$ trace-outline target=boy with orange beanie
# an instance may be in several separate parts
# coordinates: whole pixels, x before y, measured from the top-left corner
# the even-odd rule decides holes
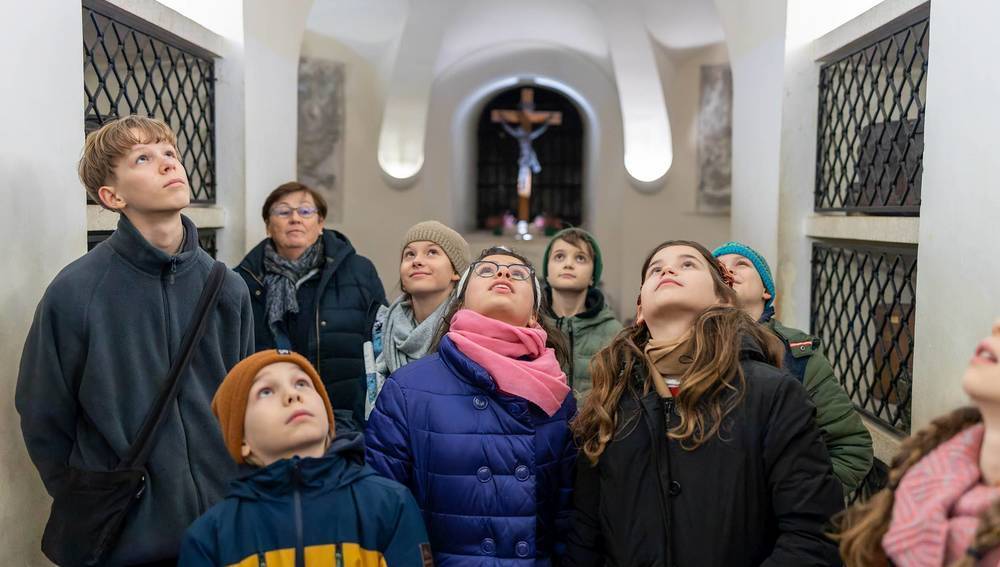
[[[320,377],[310,363],[296,352],[266,349],[243,360],[230,371],[212,400],[212,410],[218,419],[228,452],[237,463],[255,469],[233,483],[226,499],[209,510],[189,528],[181,548],[180,566],[222,565],[294,565],[298,567],[325,565],[428,566],[431,556],[421,513],[408,489],[395,482],[378,476],[364,463],[363,435],[352,431],[335,436],[333,410]]]

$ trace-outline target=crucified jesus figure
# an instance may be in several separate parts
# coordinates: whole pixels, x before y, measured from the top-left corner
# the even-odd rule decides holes
[[[491,116],[493,122],[500,123],[506,132],[518,142],[520,151],[518,162],[517,192],[518,196],[518,238],[526,240],[532,239],[527,229],[530,213],[530,199],[532,187],[532,175],[541,172],[541,167],[537,155],[531,143],[542,135],[551,125],[561,125],[561,112],[536,111],[534,105],[534,90],[527,87],[521,90],[521,101],[517,110],[493,110]],[[536,129],[531,128],[536,124],[540,126]],[[516,127],[509,126],[516,123]]]
[[[514,129],[506,123],[501,123],[504,130],[518,141],[520,152],[518,162],[517,192],[519,196],[530,198],[532,174],[537,174],[542,170],[537,155],[531,143],[543,134],[549,127],[548,121],[538,129],[531,131],[526,131],[519,126]]]

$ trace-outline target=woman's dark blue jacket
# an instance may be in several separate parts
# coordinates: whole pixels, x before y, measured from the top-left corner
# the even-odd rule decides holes
[[[383,286],[371,260],[357,254],[347,237],[337,231],[326,229],[322,232],[325,260],[318,274],[301,285],[297,291],[300,313],[290,331],[292,349],[308,358],[320,374],[334,410],[352,410],[356,428],[363,424],[366,389],[363,344],[368,340],[377,308],[386,303]],[[279,347],[267,321],[266,306],[267,289],[264,284],[264,240],[246,255],[235,271],[244,278],[251,293],[255,331],[255,352]]]
[[[398,370],[386,381],[367,425],[367,461],[377,472],[410,487],[424,515],[436,564],[440,567],[491,565],[549,565],[562,552],[568,523],[576,449],[567,423],[576,411],[574,397],[569,395],[552,418],[523,398],[500,393],[495,382],[483,368],[464,355],[446,336],[441,342],[439,351]]]

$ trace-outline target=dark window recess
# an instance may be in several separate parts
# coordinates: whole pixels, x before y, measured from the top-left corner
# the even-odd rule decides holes
[[[910,431],[917,264],[915,247],[837,245],[815,242],[812,251],[811,328],[816,335],[822,337],[824,350],[843,386],[859,410],[870,417],[904,434]]]
[[[178,151],[189,178],[193,202],[214,203],[216,196],[215,99],[215,71],[214,60],[177,43],[162,39],[169,36],[164,32],[155,36],[140,30],[114,15],[111,8],[107,9],[83,6],[83,38],[85,129],[88,133],[111,119],[131,114],[155,117],[167,123],[176,134]]]
[[[874,459],[872,468],[863,480],[860,486],[847,497],[846,502],[848,506],[865,501],[887,486],[889,469],[888,465],[877,459]]]
[[[556,91],[535,86],[530,86],[534,91],[534,102],[537,111],[557,111],[562,113],[562,125],[551,127],[533,143],[542,171],[533,177],[530,204],[530,216],[546,215],[558,224],[580,225],[583,220],[583,150],[584,130],[579,112],[571,101]],[[519,149],[517,141],[503,130],[500,124],[491,122],[491,112],[495,109],[517,109],[521,99],[521,86],[500,92],[483,107],[478,126],[476,224],[477,229],[493,229],[505,213],[517,214],[517,182]]]
[[[217,255],[217,229],[198,229],[200,247],[204,250],[215,259]],[[111,235],[114,231],[88,231],[87,238],[87,250],[91,250]]]
[[[814,207],[818,211],[840,211],[892,215],[918,215],[921,201],[921,184],[929,42],[929,20],[925,18],[881,38],[841,59],[823,65],[820,72],[816,185]]]

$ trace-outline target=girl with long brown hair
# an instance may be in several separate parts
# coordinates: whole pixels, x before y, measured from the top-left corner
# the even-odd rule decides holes
[[[731,275],[701,244],[688,241],[668,241],[655,248],[643,264],[636,322],[625,329],[592,360],[593,389],[572,427],[581,450],[574,495],[575,510],[567,552],[569,565],[659,565],[668,566],[839,565],[835,544],[823,534],[830,518],[842,508],[841,491],[813,418],[814,412],[800,383],[779,368],[782,351],[776,340],[736,307]]]
[[[901,567],[985,567],[1000,566],[1000,363],[1000,325],[1000,320],[993,325],[992,334],[979,344],[963,379],[963,387],[975,406],[961,408],[936,420],[904,441],[892,463],[887,487],[864,502],[849,509],[841,519],[840,550],[847,566],[882,567],[891,564]]]

